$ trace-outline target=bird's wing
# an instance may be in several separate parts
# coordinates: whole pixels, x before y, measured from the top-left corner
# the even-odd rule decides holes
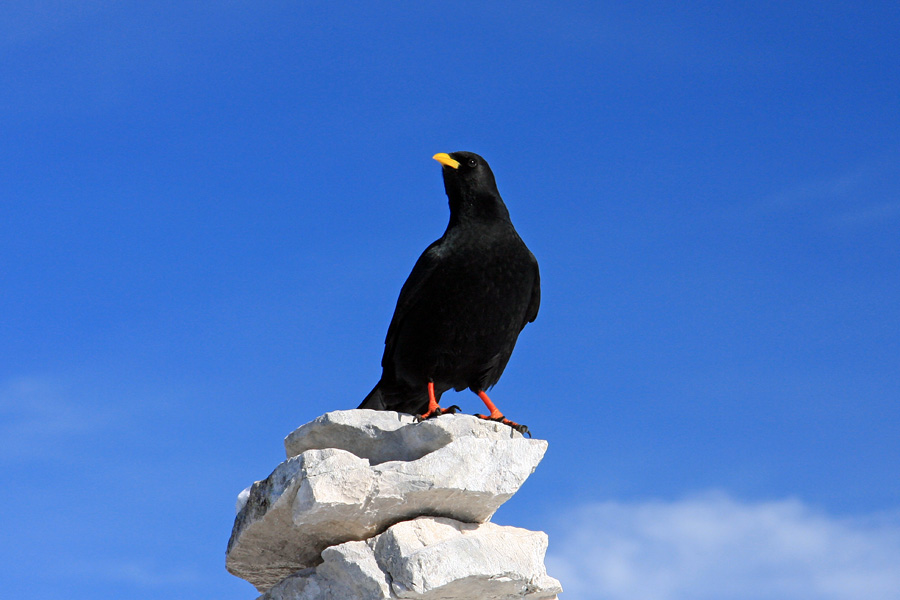
[[[534,269],[534,281],[530,301],[526,313],[525,323],[523,322],[522,327],[524,328],[525,324],[532,322],[536,319],[539,310],[541,293],[540,288],[540,275],[537,261],[533,255],[531,257]]]
[[[402,323],[410,308],[415,305],[421,295],[422,290],[427,287],[427,282],[438,269],[441,263],[442,253],[440,247],[440,239],[431,244],[422,254],[415,264],[410,274],[401,289],[395,310],[385,338],[385,350],[382,360],[382,367],[386,368],[393,355],[394,345]]]

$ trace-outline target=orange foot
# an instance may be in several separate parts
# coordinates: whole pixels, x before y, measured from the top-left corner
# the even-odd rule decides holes
[[[453,414],[461,409],[455,405],[445,409],[440,407],[435,397],[433,382],[429,382],[428,387],[429,403],[428,408],[424,414],[418,415],[416,417],[417,421],[423,421],[427,419],[439,416],[443,414]]]
[[[531,437],[528,427],[505,418],[503,414],[499,410],[483,390],[476,392],[490,411],[489,415],[476,414],[475,416],[486,420],[499,422],[509,426],[520,433]]]

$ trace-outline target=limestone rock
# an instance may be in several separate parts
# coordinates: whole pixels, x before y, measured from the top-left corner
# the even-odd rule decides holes
[[[248,501],[250,493],[252,486],[248,486],[248,487],[241,491],[236,499],[235,514],[239,514]]]
[[[316,568],[304,569],[284,579],[261,597],[267,600],[308,600],[330,598],[345,600],[371,600],[390,598],[390,583],[386,574],[381,570],[369,545],[362,541],[352,541],[329,548],[322,552],[323,562]]]
[[[524,439],[522,434],[503,424],[485,420],[469,415],[446,415],[418,423],[412,415],[388,411],[359,409],[329,412],[300,427],[285,438],[285,446],[287,459],[312,449],[338,448],[348,451],[361,458],[367,458],[372,465],[394,460],[413,461],[444,446],[453,440],[465,437],[473,437],[497,440]]]
[[[367,542],[346,542],[323,551],[324,562],[315,569],[307,569],[290,575],[262,596],[258,600],[379,600],[397,599],[420,600],[451,600],[476,598],[480,600],[552,600],[562,591],[558,581],[547,575],[543,563],[548,541],[544,533],[486,523],[477,525],[444,518],[423,517],[397,524]]]
[[[451,440],[414,460],[391,460],[372,465],[369,459],[340,448],[309,449],[281,464],[266,480],[255,483],[236,519],[228,547],[226,564],[229,571],[253,583],[262,592],[289,574],[320,563],[322,550],[347,541],[368,539],[396,523],[424,515],[448,517],[471,523],[483,523],[519,489],[541,460],[547,445],[545,441],[526,439],[506,426],[462,415],[447,415],[422,423],[400,425],[394,432],[409,428],[406,439],[439,439],[446,435]],[[345,430],[338,441],[345,445],[348,438]],[[364,443],[354,447],[362,454],[371,454],[363,449]],[[340,411],[396,415],[376,411]],[[421,435],[415,432],[420,427],[427,427]],[[328,441],[317,433],[319,443]],[[422,452],[423,444],[412,455]]]

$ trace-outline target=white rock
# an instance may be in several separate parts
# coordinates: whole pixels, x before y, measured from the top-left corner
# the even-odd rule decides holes
[[[324,562],[316,568],[302,570],[287,577],[269,590],[262,598],[269,600],[313,600],[325,598],[332,598],[346,600],[377,600],[390,597],[390,584],[386,575],[376,562],[374,553],[365,541],[352,541],[327,549],[322,554]]]
[[[445,415],[418,423],[414,416],[396,412],[359,409],[329,412],[300,427],[285,438],[285,446],[287,459],[311,449],[337,448],[346,450],[361,458],[367,458],[373,464],[394,460],[415,460],[448,444],[452,440],[467,437],[503,440],[523,438],[522,434],[503,424],[461,414]]]
[[[290,494],[284,493],[300,484],[296,478],[302,467],[302,457],[282,463],[266,480],[255,482],[251,487],[249,496],[236,518],[226,554],[226,566],[230,572],[251,582],[269,580],[271,571],[282,572],[296,569],[296,561],[284,558],[307,547],[311,541],[301,536],[287,536],[277,533],[292,529]],[[237,531],[247,531],[254,535],[254,545],[237,543]],[[263,538],[266,531],[274,532],[270,543]],[[265,532],[259,524],[265,519]],[[238,571],[233,570],[232,564],[238,565]]]
[[[265,480],[253,485],[245,506],[237,516],[228,548],[226,562],[228,571],[253,583],[260,591],[264,591],[292,572],[318,564],[324,548],[352,540],[366,540],[396,523],[424,515],[449,517],[471,523],[483,523],[515,493],[540,462],[547,447],[546,441],[509,437],[501,439],[465,435],[413,461],[388,461],[373,466],[365,459],[341,449],[311,449],[284,462]],[[475,418],[477,424],[496,425]]]
[[[239,514],[248,501],[250,493],[252,486],[248,486],[248,487],[241,491],[238,496],[236,501],[235,512],[237,514]]]
[[[327,549],[323,554],[324,562],[316,568],[294,573],[275,586],[258,600],[385,600],[399,598],[413,600],[552,600],[562,591],[558,581],[547,575],[543,562],[548,540],[545,534],[512,527],[503,527],[490,523],[476,525],[443,518],[424,517],[399,523],[368,542],[349,542]]]

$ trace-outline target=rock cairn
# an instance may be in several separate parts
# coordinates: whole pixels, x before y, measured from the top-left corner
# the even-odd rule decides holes
[[[509,427],[467,415],[445,415],[419,423],[410,415],[382,411],[350,410],[327,413],[293,432],[285,440],[287,459],[266,479],[255,483],[239,495],[236,518],[225,558],[229,572],[252,583],[263,595],[257,600],[376,600],[399,599],[444,600],[553,600],[561,590],[559,582],[548,576],[543,562],[548,540],[546,534],[488,522],[496,510],[515,493],[540,462],[547,447],[546,441],[527,439]]]

